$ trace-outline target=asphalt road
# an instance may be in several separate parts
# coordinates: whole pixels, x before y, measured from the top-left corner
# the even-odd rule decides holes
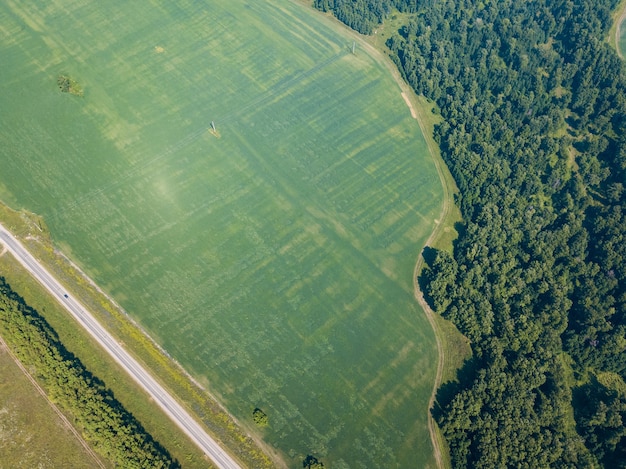
[[[65,290],[62,286],[21,244],[10,232],[0,224],[0,240],[14,256],[72,315],[111,356],[150,396],[176,424],[213,462],[219,469],[237,469],[241,468],[204,430],[178,402],[120,345],[72,295]]]

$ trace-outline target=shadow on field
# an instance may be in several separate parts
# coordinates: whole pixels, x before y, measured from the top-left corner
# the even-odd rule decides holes
[[[438,388],[435,401],[431,413],[434,419],[439,422],[444,413],[443,409],[449,406],[455,396],[463,389],[469,387],[469,385],[475,378],[480,367],[480,361],[473,357],[466,360],[463,365],[457,372],[456,380],[444,383]]]

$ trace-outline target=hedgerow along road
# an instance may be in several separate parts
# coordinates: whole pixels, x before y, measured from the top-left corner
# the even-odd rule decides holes
[[[227,453],[216,442],[174,398],[171,394],[166,391],[103,327],[84,306],[69,293],[30,253],[4,226],[0,223],[0,241],[5,245],[7,249],[38,282],[42,284],[50,293],[125,371],[140,385],[168,416],[212,461],[220,469],[241,469],[240,465]]]

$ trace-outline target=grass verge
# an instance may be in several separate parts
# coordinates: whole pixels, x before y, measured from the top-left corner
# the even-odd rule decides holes
[[[373,56],[377,57],[380,62],[385,64],[417,114],[417,119],[438,172],[444,192],[444,198],[440,216],[434,229],[424,246],[452,252],[454,240],[459,236],[454,226],[463,220],[459,209],[454,203],[454,197],[458,192],[457,186],[442,157],[438,146],[434,140],[434,131],[441,118],[436,112],[434,104],[422,96],[418,96],[410,86],[403,79],[399,70],[389,57],[390,50],[386,47],[386,40],[404,25],[412,15],[394,12],[390,15],[390,19],[378,28],[373,36],[364,36],[352,31],[353,36],[359,39],[360,44],[374,50]],[[415,266],[414,276],[415,296],[427,316],[435,334],[439,356],[439,361],[429,408],[433,407],[437,391],[442,383],[456,380],[456,372],[471,355],[471,349],[468,341],[451,322],[444,319],[431,310],[425,301],[417,281],[423,267],[424,259],[421,252]],[[429,415],[429,427],[436,463],[439,468],[451,468],[451,463],[447,443],[433,418]]]
[[[170,359],[126,316],[124,312],[92,284],[65,258],[52,248],[45,226],[39,218],[31,214],[13,211],[0,204],[0,219],[45,266],[70,290],[145,367],[194,415],[198,417],[213,436],[247,467],[267,468],[281,465],[279,456],[275,455],[276,462],[269,459],[253,440],[240,429],[237,423],[206,391],[199,386],[174,362]],[[106,383],[116,397],[172,455],[186,468],[201,468],[210,467],[209,460],[162,412],[136,384],[114,362],[76,322],[68,320],[68,315],[48,294],[9,254],[5,253],[0,258],[0,272],[27,303],[40,312],[57,332],[64,345],[82,360],[85,366]]]
[[[69,10],[59,1],[51,5],[10,3],[0,9],[18,36],[6,49],[15,62],[3,68],[4,83],[13,88],[2,105],[5,110],[3,183],[14,202],[43,216],[57,246],[107,292],[241,422],[291,457],[290,466],[300,465],[307,455],[319,457],[325,464],[376,467],[391,465],[385,457],[395,457],[400,467],[426,466],[431,451],[415,454],[413,441],[428,441],[425,413],[437,360],[433,333],[412,297],[412,273],[418,248],[430,234],[442,198],[439,180],[421,136],[386,68],[373,62],[361,46],[351,55],[352,41],[330,23],[284,1],[213,0],[184,5],[120,2],[113,18],[108,7],[82,0]],[[66,72],[85,87],[84,100],[61,94],[54,82],[59,72]],[[270,424],[261,429],[254,425],[251,414],[257,406],[267,413]],[[213,118],[221,140],[207,131]],[[37,28],[46,25],[45,42]]]
[[[454,203],[454,195],[458,190],[453,178],[441,156],[439,148],[434,140],[434,127],[441,120],[434,112],[433,105],[422,96],[416,96],[412,90],[409,95],[413,101],[421,128],[438,171],[444,191],[444,199],[439,220],[431,235],[424,246],[451,252],[453,248],[453,243],[458,234],[454,226],[462,221],[460,211]],[[456,380],[456,372],[471,355],[471,349],[468,341],[458,330],[454,324],[432,311],[425,299],[423,293],[420,289],[418,280],[424,265],[423,249],[416,263],[414,274],[415,296],[427,316],[435,334],[439,356],[439,361],[429,407],[433,409],[437,392],[442,383]],[[447,442],[431,415],[429,415],[429,427],[437,463],[439,469],[450,468],[451,464]]]

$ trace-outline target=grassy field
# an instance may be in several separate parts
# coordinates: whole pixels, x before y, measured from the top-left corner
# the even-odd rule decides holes
[[[99,461],[95,462],[50,406],[44,397],[38,392],[8,353],[4,345],[0,344],[0,468],[18,469],[70,467],[78,469],[98,467]]]
[[[246,428],[237,427],[235,423],[205,390],[200,389],[184,372],[181,368],[156,347],[154,343],[114,304],[83,277],[60,252],[53,250],[46,232],[41,231],[42,222],[39,217],[29,213],[12,211],[0,203],[0,221],[6,226],[11,226],[31,252],[78,298],[145,367],[153,372],[162,385],[178,398],[191,414],[203,422],[210,433],[247,467],[259,469],[284,466],[281,458],[265,445],[246,436]],[[132,379],[120,369],[119,365],[107,354],[103,353],[101,348],[77,322],[68,319],[68,314],[30,274],[9,254],[0,255],[0,273],[28,304],[41,313],[58,335],[65,347],[80,358],[81,362],[110,388],[119,402],[140,421],[149,433],[165,446],[172,456],[181,463],[184,469],[206,469],[209,465],[207,458],[169,419]],[[261,452],[260,446],[269,455],[274,456],[274,464]]]
[[[261,407],[270,419],[261,436],[295,464],[311,453],[333,467],[425,467],[433,462],[425,417],[437,359],[432,330],[413,298],[412,272],[419,249],[428,236],[441,205],[442,189],[422,136],[387,69],[361,51],[350,54],[351,41],[331,23],[288,1],[251,2],[218,0],[206,2],[115,2],[106,5],[80,0],[69,2],[4,2],[0,7],[1,98],[0,197],[15,207],[25,207],[43,216],[57,244],[128,311],[164,348],[215,394],[240,421],[250,424],[254,407]],[[56,80],[63,74],[81,86],[83,97],[60,92]]]
[[[31,306],[43,314],[46,320],[54,329],[64,346],[78,357],[89,370],[105,382],[118,401],[135,416],[155,439],[163,444],[173,457],[181,463],[184,468],[195,469],[205,468],[208,464],[202,452],[195,447],[178,428],[173,425],[154,403],[150,401],[144,393],[129,376],[121,375],[119,367],[95,342],[75,321],[68,321],[67,313],[17,262],[11,255],[0,255],[0,273],[25,300]],[[56,423],[55,414],[41,413],[37,411],[33,416],[44,429]],[[54,444],[59,437],[52,433],[43,433],[38,436],[42,446],[48,447]],[[19,395],[18,388],[7,389],[7,398],[17,399]],[[15,428],[27,432],[27,420],[15,422]],[[12,460],[0,452],[0,469],[2,464]],[[83,455],[88,464],[83,467],[96,467],[90,459]],[[59,435],[63,438],[72,439],[72,435],[67,431]],[[55,464],[43,467],[74,467],[71,465]],[[72,440],[66,444],[71,448]],[[112,466],[109,460],[104,462]],[[35,465],[23,467],[37,467]]]
[[[619,38],[618,45],[619,50],[622,55],[623,56],[626,50],[626,21],[622,20],[620,28],[620,34]]]
[[[620,0],[613,12],[612,17],[613,22],[606,39],[609,44],[617,51],[618,55],[623,58],[626,47],[626,22],[624,22],[624,16],[626,13],[626,0]]]

